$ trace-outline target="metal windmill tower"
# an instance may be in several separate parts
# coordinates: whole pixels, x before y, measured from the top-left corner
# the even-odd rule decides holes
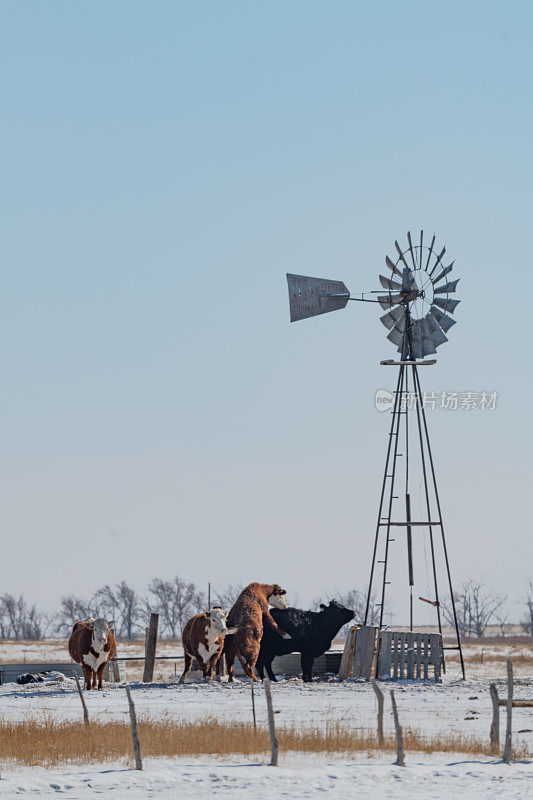
[[[435,354],[438,347],[448,340],[446,334],[457,321],[448,315],[454,313],[459,301],[453,298],[458,280],[448,281],[454,262],[444,266],[445,246],[439,251],[435,247],[435,235],[427,245],[421,230],[419,241],[415,245],[409,231],[405,250],[395,241],[396,255],[385,259],[390,276],[379,275],[382,290],[369,292],[376,297],[352,297],[343,282],[291,274],[287,274],[291,322],[345,308],[350,300],[378,303],[385,312],[380,319],[389,332],[386,338],[397,347],[399,358],[381,361],[382,365],[398,367],[398,376],[392,402],[391,419],[375,534],[364,623],[373,618],[375,609],[379,609],[379,628],[383,626],[391,547],[396,535],[405,534],[410,615],[410,629],[413,630],[413,603],[414,577],[413,536],[416,548],[424,537],[430,548],[433,599],[419,597],[420,601],[428,603],[435,608],[438,630],[442,634],[442,621],[438,582],[437,559],[439,548],[444,558],[457,644],[444,649],[458,649],[463,677],[465,672],[441,508],[418,368],[436,364],[436,359],[425,359]],[[416,454],[421,486],[421,519],[413,519],[411,512],[411,487],[413,476],[409,466]],[[371,603],[376,585],[379,589],[379,603]]]

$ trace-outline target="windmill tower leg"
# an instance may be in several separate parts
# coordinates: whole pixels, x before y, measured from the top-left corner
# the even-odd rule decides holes
[[[423,405],[420,401],[421,395],[420,381],[416,367],[413,365],[413,376],[415,383],[415,390],[417,394],[419,410],[423,425],[424,437],[428,455],[438,517],[438,527],[440,527],[449,588],[457,642],[456,648],[459,652],[463,680],[465,677],[465,668],[456,610],[455,601],[448,555],[443,521],[434,465],[431,448],[425,411]],[[433,538],[431,533],[431,545],[435,584],[435,589],[437,590]],[[439,631],[441,626],[440,617],[440,606],[437,604],[437,608],[439,619]]]
[[[381,532],[384,526],[383,510],[386,500],[387,481],[390,481],[388,491],[388,509],[385,545],[385,553],[383,562],[383,577],[381,597],[379,625],[382,628],[383,620],[388,559],[390,536],[390,526],[396,469],[398,454],[399,428],[402,411],[401,406],[401,400],[403,391],[405,366],[401,365],[399,371],[395,394],[393,409],[391,413],[391,423],[388,440],[386,459],[381,491],[373,551],[370,577],[365,610],[364,624],[367,624],[369,615],[377,556]]]

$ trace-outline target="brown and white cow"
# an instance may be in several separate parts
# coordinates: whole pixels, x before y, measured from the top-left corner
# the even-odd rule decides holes
[[[219,607],[214,607],[210,612],[206,611],[189,619],[182,632],[182,642],[184,650],[185,662],[184,671],[179,682],[183,683],[190,669],[194,657],[202,670],[204,678],[211,680],[216,666],[222,653],[225,636],[236,632],[237,628],[227,628],[226,621],[228,612]]]
[[[101,618],[89,619],[75,623],[68,644],[69,653],[73,660],[82,665],[86,690],[90,690],[98,685],[98,689],[102,690],[102,677],[106,664],[115,652],[115,638],[110,628],[112,624]]]

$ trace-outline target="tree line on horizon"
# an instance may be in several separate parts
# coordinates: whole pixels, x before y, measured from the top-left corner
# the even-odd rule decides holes
[[[75,622],[90,617],[101,617],[115,621],[117,637],[123,640],[133,640],[143,636],[152,612],[159,613],[159,636],[175,640],[180,638],[182,629],[190,617],[206,608],[208,600],[204,591],[179,576],[169,580],[157,577],[150,580],[146,594],[141,594],[123,580],[113,585],[106,584],[88,598],[72,594],[61,597],[59,613],[47,614],[39,611],[35,604],[28,604],[23,595],[16,596],[8,593],[0,594],[0,639],[36,640],[58,636],[67,636]],[[505,635],[511,624],[505,611],[506,597],[487,587],[482,579],[469,578],[454,592],[459,631],[462,637],[483,637],[489,625],[499,625],[501,635]],[[314,610],[334,597],[341,603],[355,612],[354,621],[345,626],[362,623],[365,614],[366,594],[356,589],[343,592],[335,592],[315,598],[311,604]],[[230,609],[244,586],[237,584],[230,584],[218,589],[214,586],[211,597],[212,605],[219,605],[226,609]],[[529,579],[522,602],[524,614],[520,624],[525,634],[533,636],[533,579]],[[449,597],[441,601],[443,621],[453,626],[452,606]],[[376,603],[371,597],[369,624],[375,624]],[[385,623],[391,623],[391,607],[386,606]],[[300,604],[295,596],[294,605]]]

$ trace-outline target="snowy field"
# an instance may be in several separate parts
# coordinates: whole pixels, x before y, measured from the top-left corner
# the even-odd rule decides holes
[[[278,768],[266,766],[265,760],[248,763],[231,758],[222,763],[202,760],[146,761],[143,772],[136,772],[119,765],[50,771],[25,768],[14,773],[3,772],[0,784],[0,797],[62,797],[77,800],[103,795],[112,800],[144,800],[148,798],[169,798],[189,797],[199,800],[214,798],[237,800],[305,800],[312,798],[394,800],[449,800],[453,795],[470,800],[524,800],[532,796],[533,774],[530,764],[515,764],[508,767],[499,763],[482,763],[432,757],[431,764],[420,758],[412,760],[405,768],[391,766],[390,761],[363,758],[347,762],[326,760],[322,763],[292,755],[281,759]]]
[[[375,728],[376,702],[370,685],[352,680],[341,684],[331,677],[305,684],[298,678],[287,678],[272,686],[281,753],[279,769],[268,767],[267,753],[262,757],[232,756],[221,758],[146,759],[144,773],[137,773],[126,763],[77,766],[48,769],[21,767],[1,763],[0,797],[26,796],[82,798],[105,793],[117,798],[172,797],[191,792],[195,797],[268,798],[351,798],[362,793],[375,798],[412,798],[415,791],[420,798],[449,798],[452,792],[463,792],[470,798],[529,798],[533,796],[533,763],[529,761],[507,767],[495,759],[446,753],[436,754],[406,753],[407,768],[394,767],[392,756],[361,753],[348,759],[325,754],[309,756],[283,752],[283,727],[302,724],[321,727],[338,720],[364,730]],[[496,663],[473,664],[466,681],[460,681],[457,666],[451,664],[442,684],[401,682],[389,685],[394,688],[402,725],[426,734],[451,733],[470,734],[488,741],[492,711],[488,685],[495,680],[502,698],[505,694],[505,656],[517,657],[515,697],[533,697],[533,671],[527,667],[531,646],[522,644],[491,648],[498,656]],[[251,721],[251,695],[249,682],[242,678],[234,684],[193,682],[180,686],[175,682],[173,661],[159,663],[156,673],[160,682],[145,685],[135,680],[130,684],[138,715],[153,719],[204,720],[208,717],[231,721]],[[55,720],[81,720],[81,706],[74,682],[67,680],[58,684],[23,685],[7,684],[0,687],[0,718],[16,721],[52,715]],[[129,719],[124,686],[107,685],[104,691],[85,694],[91,720]],[[514,741],[533,753],[533,709],[514,709]],[[266,725],[266,704],[262,685],[255,686],[258,723]],[[385,732],[393,732],[388,692],[385,707]],[[177,644],[168,643],[172,655],[177,655]],[[130,644],[128,655],[138,655]],[[121,645],[121,654],[126,656],[127,648]]]

